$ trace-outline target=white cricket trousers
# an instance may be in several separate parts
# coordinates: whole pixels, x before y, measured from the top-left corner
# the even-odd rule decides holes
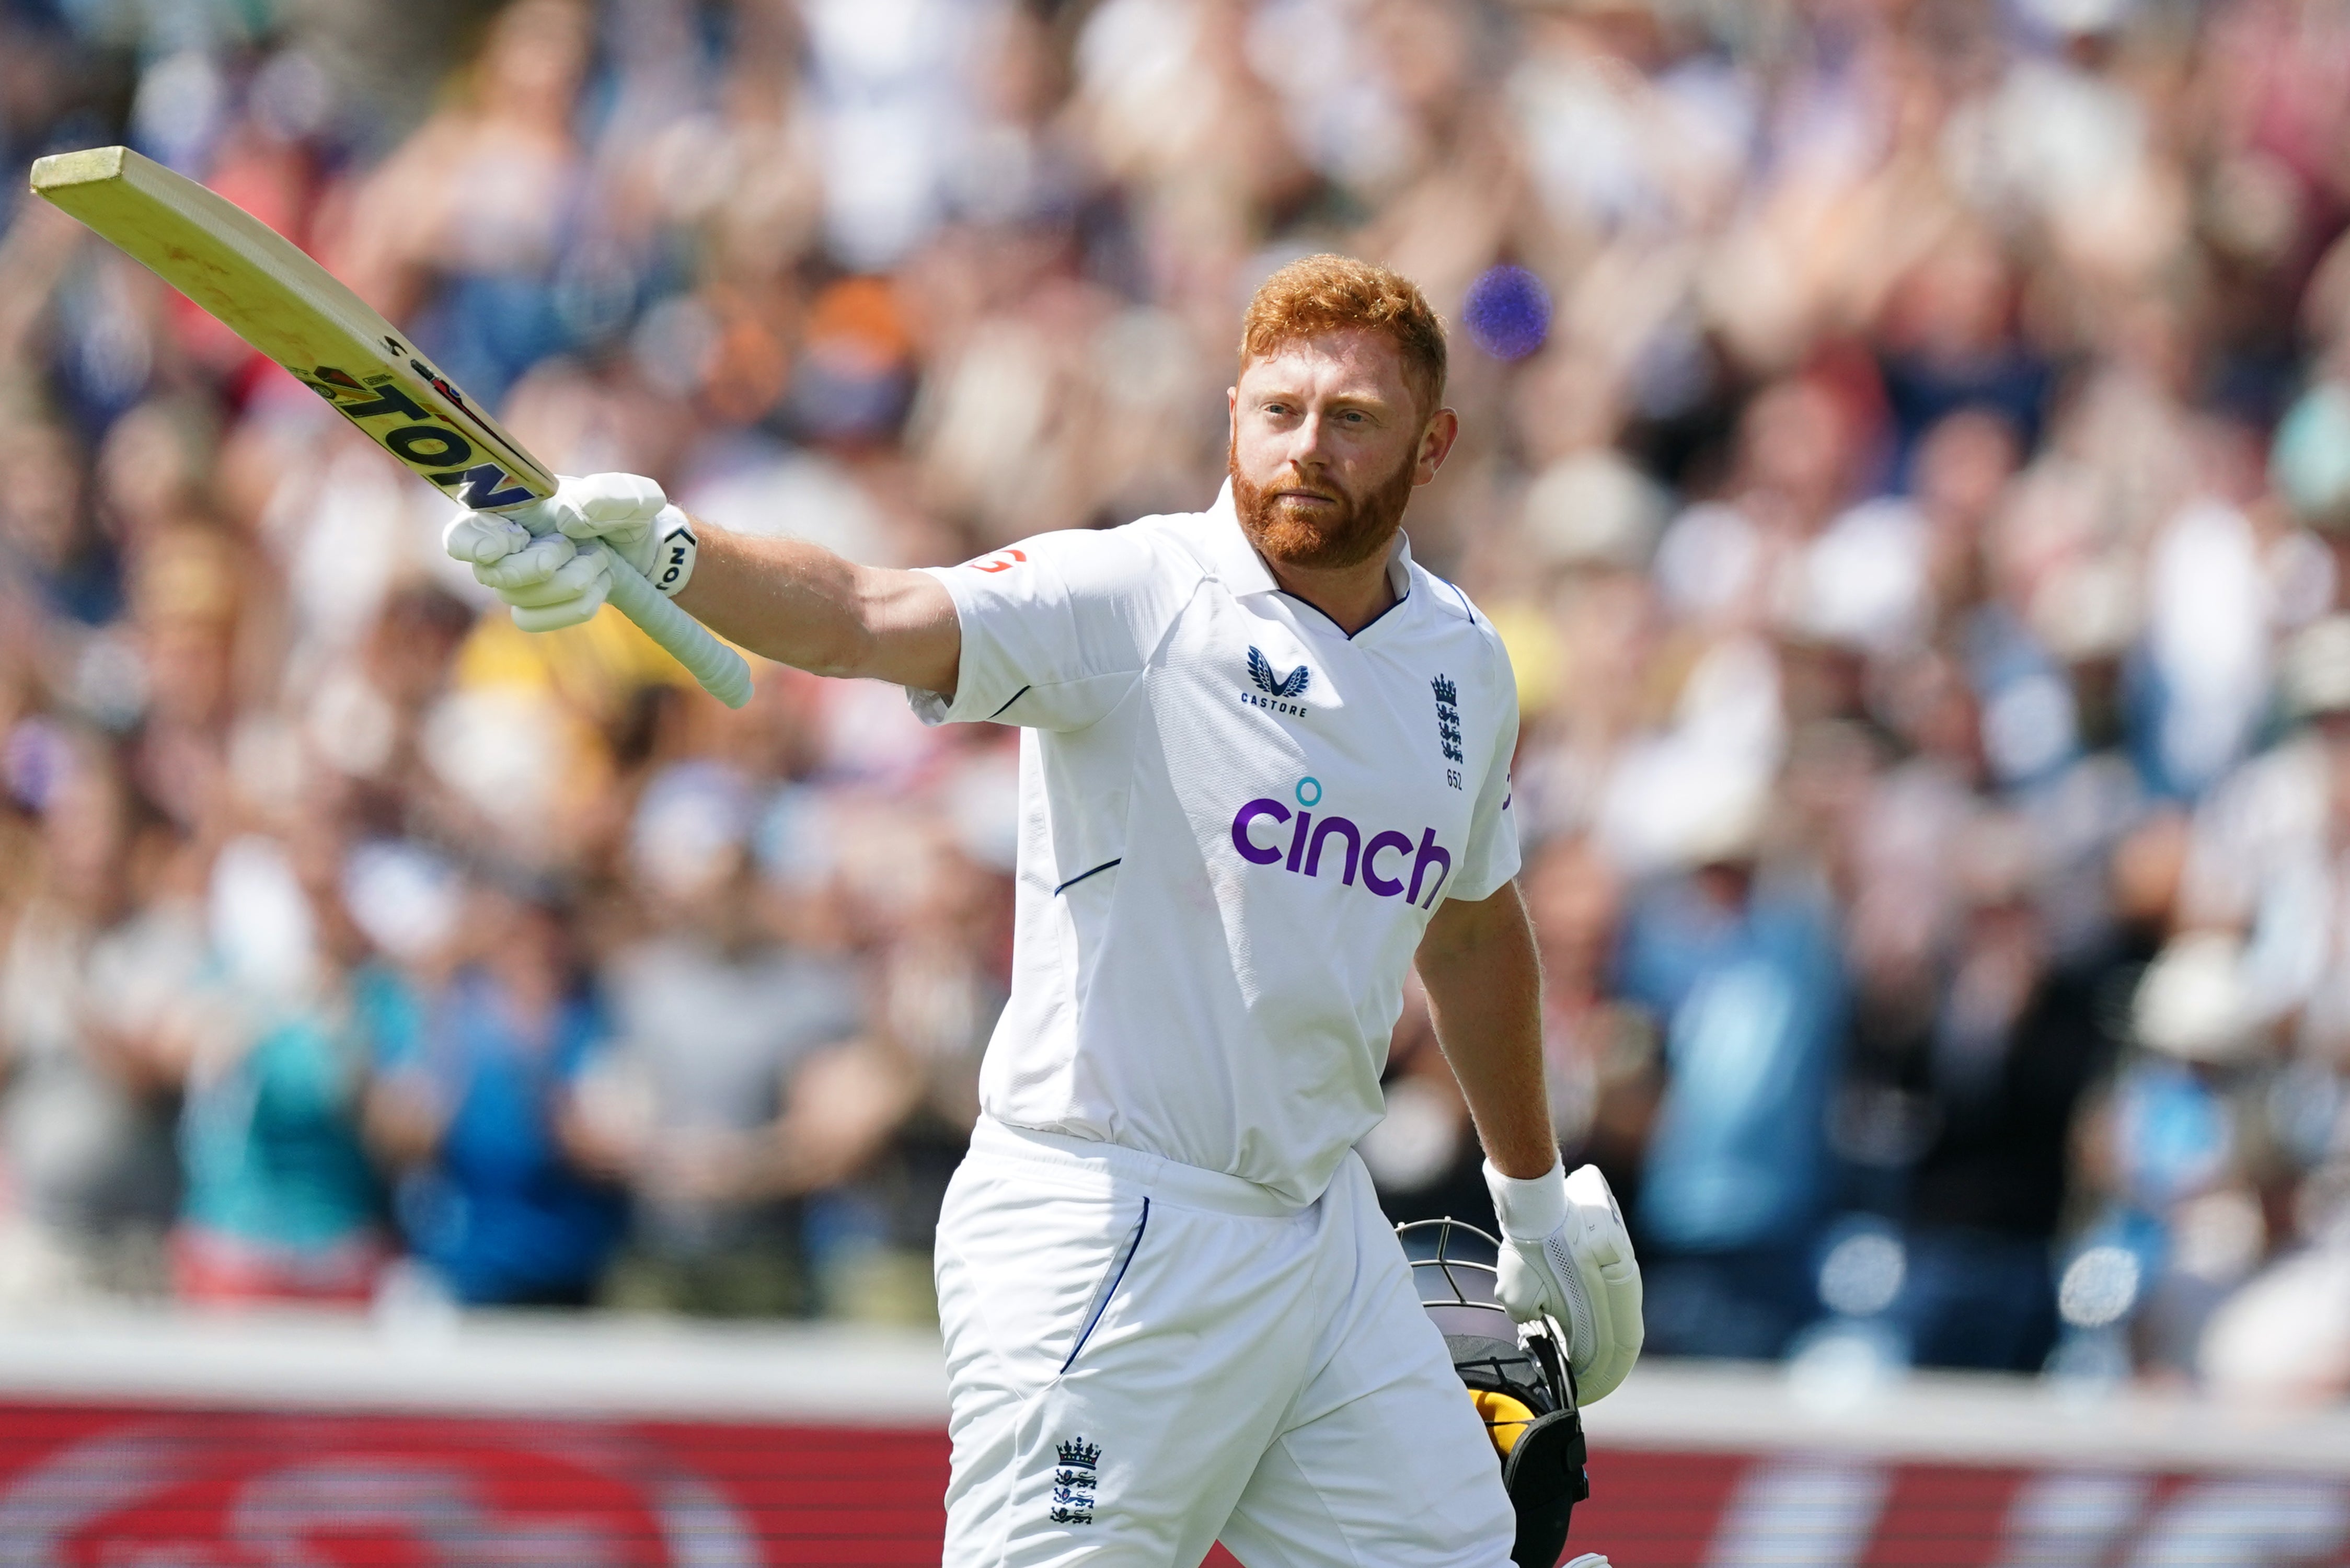
[[[1253,1183],[1113,1146],[983,1121],[945,1198],[935,1255],[939,1301],[951,1386],[951,1477],[947,1493],[946,1568],[1040,1568],[1048,1564],[1194,1568],[1218,1539],[1248,1568],[1507,1568],[1515,1526],[1495,1457],[1357,1158],[1349,1154],[1322,1198],[1301,1209]]]

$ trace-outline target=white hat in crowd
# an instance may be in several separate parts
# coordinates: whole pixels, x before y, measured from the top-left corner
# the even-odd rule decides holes
[[[2210,930],[2186,933],[2173,939],[2147,969],[2133,997],[2133,1025],[2137,1041],[2147,1048],[2183,1061],[2215,1064],[2236,1061],[2250,1054],[2258,1043],[2258,1023],[2243,977],[2241,942],[2232,934]]]
[[[2282,685],[2293,713],[2302,717],[2350,711],[2350,614],[2325,617],[2303,629],[2290,643],[2285,655]]]

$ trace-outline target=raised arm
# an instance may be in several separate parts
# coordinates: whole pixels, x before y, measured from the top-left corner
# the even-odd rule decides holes
[[[675,597],[680,607],[738,646],[779,662],[826,676],[874,678],[951,697],[956,688],[961,639],[955,607],[946,588],[927,573],[861,566],[806,541],[738,535],[697,521],[698,563],[691,579]]]
[[[952,598],[928,574],[861,566],[806,541],[742,536],[689,518],[648,478],[612,472],[567,480],[546,503],[556,529],[536,537],[511,516],[461,513],[443,535],[448,553],[473,565],[476,577],[501,596],[525,630],[546,631],[587,620],[608,594],[610,564],[602,551],[579,549],[579,542],[599,539],[675,598],[680,607],[721,635],[768,659],[827,676],[869,677],[952,697],[958,678],[962,638]]]

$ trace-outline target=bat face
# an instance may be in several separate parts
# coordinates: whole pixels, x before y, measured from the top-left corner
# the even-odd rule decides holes
[[[299,248],[223,197],[123,148],[106,148],[46,157],[33,168],[33,189],[145,265],[309,387],[412,471],[473,510],[510,510],[553,493],[556,480],[381,317]]]
[[[507,510],[540,498],[548,492],[509,472],[450,420],[441,417],[402,389],[403,378],[391,371],[321,364],[306,371],[288,365],[291,373],[405,464],[470,509],[484,511]],[[380,335],[385,350],[432,389],[481,434],[488,421],[471,409],[461,393],[392,333]]]
[[[126,148],[107,147],[45,156],[31,170],[32,189],[144,265],[312,389],[408,468],[473,511],[510,511],[556,493],[557,481],[371,308],[301,249],[224,198]],[[731,707],[749,701],[754,685],[747,665],[622,561],[610,575],[610,601]]]

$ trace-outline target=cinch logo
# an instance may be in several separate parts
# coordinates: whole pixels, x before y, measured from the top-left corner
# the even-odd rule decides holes
[[[1316,817],[1311,809],[1295,810],[1271,797],[1258,797],[1242,805],[1232,821],[1231,836],[1234,848],[1245,859],[1258,866],[1282,865],[1286,871],[1317,877],[1333,838],[1343,841],[1343,864],[1333,852],[1342,885],[1353,886],[1359,875],[1363,885],[1379,898],[1404,897],[1407,902],[1424,909],[1432,906],[1451,867],[1450,853],[1435,841],[1433,828],[1425,829],[1417,844],[1407,834],[1387,829],[1367,836],[1350,818],[1334,814]],[[1253,835],[1261,819],[1290,827],[1286,847],[1275,843],[1260,844]],[[1297,793],[1301,806],[1317,805],[1322,796],[1317,781],[1301,779]],[[1392,877],[1382,870],[1381,857],[1392,856]],[[1408,886],[1403,877],[1407,857],[1409,867]]]

